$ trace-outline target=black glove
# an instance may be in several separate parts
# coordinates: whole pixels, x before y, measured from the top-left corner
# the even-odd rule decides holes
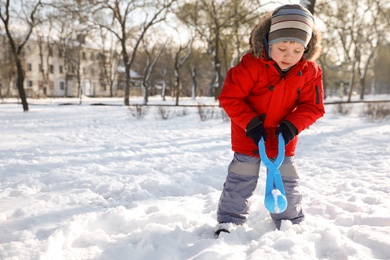
[[[250,138],[254,141],[255,145],[258,146],[258,144],[262,136],[263,137],[265,141],[267,137],[267,134],[262,121],[257,117],[253,119],[252,119],[248,125],[246,131],[246,136]]]
[[[292,140],[293,140],[296,135],[298,131],[296,127],[291,123],[288,121],[282,121],[280,125],[278,127],[275,132],[276,135],[278,135],[281,133],[285,142],[285,146],[286,145]]]

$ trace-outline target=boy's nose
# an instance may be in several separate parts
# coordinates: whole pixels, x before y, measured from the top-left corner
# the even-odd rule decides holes
[[[292,53],[288,51],[287,53],[286,51],[285,57],[288,58],[292,58],[293,57]]]

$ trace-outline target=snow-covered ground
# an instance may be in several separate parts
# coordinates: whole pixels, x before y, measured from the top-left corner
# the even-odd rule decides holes
[[[251,201],[252,205],[247,223],[228,234],[222,234],[218,240],[213,237],[217,204],[232,154],[230,147],[230,123],[222,120],[219,108],[214,108],[213,119],[201,121],[196,108],[167,107],[164,112],[169,112],[169,120],[162,120],[157,107],[149,107],[144,119],[136,119],[126,106],[90,106],[85,104],[98,101],[85,99],[83,105],[58,106],[59,99],[30,101],[30,112],[22,112],[21,105],[10,103],[0,105],[0,259],[237,259],[390,259],[390,121],[372,122],[359,113],[364,104],[355,104],[351,115],[338,115],[331,104],[326,106],[327,115],[301,134],[296,159],[300,170],[306,220],[302,225],[293,225],[283,221],[281,231],[276,231],[263,204],[265,169],[261,168],[259,184]],[[122,104],[122,99],[110,102]]]

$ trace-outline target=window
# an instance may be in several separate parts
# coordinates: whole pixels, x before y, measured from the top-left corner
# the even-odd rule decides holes
[[[93,77],[95,73],[95,72],[93,68],[91,68],[90,73]]]
[[[32,88],[33,86],[33,81],[29,80],[28,83],[28,87]]]
[[[48,55],[51,56],[53,56],[53,49],[50,47],[48,51]]]
[[[61,73],[62,75],[63,71],[63,66],[61,64],[59,67],[59,73]]]
[[[69,64],[68,67],[68,72],[73,73],[75,73],[75,69],[73,65]]]
[[[105,83],[101,83],[101,91],[106,91],[106,84]]]
[[[95,54],[91,53],[90,58],[92,60],[94,60],[94,55]]]
[[[39,64],[39,72],[43,72],[43,68],[42,64]]]
[[[85,60],[86,60],[86,53],[84,52],[82,52],[82,59]]]
[[[32,71],[32,64],[31,63],[27,63],[27,71]]]
[[[54,73],[54,66],[53,65],[49,65],[49,69],[50,73]]]
[[[61,81],[60,84],[60,90],[64,90],[65,89],[65,85],[63,81]]]

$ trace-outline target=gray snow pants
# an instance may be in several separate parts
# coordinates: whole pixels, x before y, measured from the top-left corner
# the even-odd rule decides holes
[[[233,159],[228,168],[228,173],[219,202],[217,214],[217,221],[220,223],[234,223],[240,225],[245,223],[249,208],[249,204],[248,200],[253,194],[258,182],[260,165],[261,159],[256,157],[235,153]],[[304,216],[301,205],[302,196],[299,190],[299,178],[297,169],[293,157],[286,157],[279,169],[281,174],[288,204],[287,209],[283,212],[279,214],[270,213],[272,219],[279,230],[280,226],[282,220],[289,220],[294,224],[300,223],[304,218]]]

